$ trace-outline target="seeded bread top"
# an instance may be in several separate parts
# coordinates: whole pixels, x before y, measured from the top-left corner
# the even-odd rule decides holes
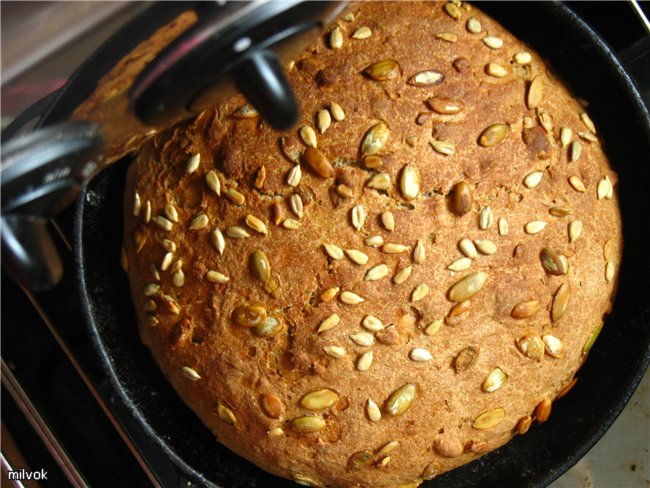
[[[591,118],[534,53],[476,8],[452,3],[374,2],[357,5],[287,69],[304,115],[296,131],[274,133],[240,96],[156,138],[142,148],[129,172],[125,196],[126,217],[123,261],[128,270],[142,338],[180,395],[226,446],[270,472],[313,486],[411,486],[479,457],[549,416],[552,400],[570,386],[608,312],[621,250],[620,221],[614,189],[617,179],[608,164]]]

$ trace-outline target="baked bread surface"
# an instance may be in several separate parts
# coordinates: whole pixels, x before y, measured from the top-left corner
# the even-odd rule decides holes
[[[621,249],[621,227],[615,192],[616,179],[585,109],[556,78],[538,55],[473,6],[422,2],[370,2],[356,5],[287,69],[303,112],[297,129],[277,134],[238,97],[156,137],[142,147],[129,171],[125,193],[125,229],[123,263],[128,271],[142,339],[180,396],[227,447],[269,472],[312,486],[409,487],[466,463],[524,433],[532,420],[545,421],[556,397],[570,386],[610,308]]]

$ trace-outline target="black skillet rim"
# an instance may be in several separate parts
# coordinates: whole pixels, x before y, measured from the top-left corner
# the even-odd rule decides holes
[[[87,320],[94,344],[110,377],[112,383],[124,403],[149,435],[185,474],[201,483],[212,486],[217,486],[177,455],[153,429],[123,388],[113,367],[110,352],[105,349],[95,324],[86,284],[86,270],[84,266],[83,230],[84,216],[84,204],[88,190],[84,190],[78,206],[75,222],[75,236],[77,240],[75,250],[79,273],[83,312]],[[645,354],[638,358],[635,374],[628,378],[623,390],[624,392],[610,410],[602,421],[573,454],[554,464],[550,463],[543,472],[530,486],[546,486],[579,460],[600,438],[607,430],[625,406],[642,377],[650,360],[650,343],[646,340]],[[635,110],[638,114],[645,128],[645,132],[650,136],[650,117],[634,84],[605,42],[601,39],[575,14],[565,5],[556,3],[556,15],[563,17],[564,22],[577,28],[582,36],[587,38],[598,50],[605,62],[609,63],[608,68],[618,72],[620,82],[636,105]],[[488,13],[492,12],[485,3],[478,5]],[[502,21],[511,31],[515,30]],[[493,16],[499,20],[498,15]]]

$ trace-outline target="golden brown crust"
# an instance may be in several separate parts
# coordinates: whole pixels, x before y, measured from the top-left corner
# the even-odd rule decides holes
[[[225,445],[270,472],[317,486],[397,486],[450,470],[506,443],[516,432],[526,432],[532,416],[544,420],[551,402],[570,382],[586,357],[585,346],[608,312],[621,250],[620,223],[616,197],[609,187],[617,182],[597,139],[589,135],[583,109],[532,51],[475,8],[451,8],[442,3],[380,2],[355,6],[354,20],[338,20],[343,46],[332,50],[329,32],[292,65],[288,73],[303,110],[299,129],[279,135],[258,118],[236,113],[246,102],[238,97],[143,146],[130,170],[125,195],[125,254],[142,337],[180,395]],[[422,87],[408,83],[413,74],[432,69],[445,75],[442,82]],[[293,159],[315,135],[319,151],[310,151],[299,172]],[[502,78],[486,73],[488,63],[500,64],[508,73]],[[512,57],[525,50],[533,55],[529,63],[517,66]],[[481,33],[471,33],[465,25],[471,16],[481,23]],[[459,181],[467,182],[470,194],[455,200]],[[542,95],[529,93],[533,78],[541,79]],[[487,34],[503,40],[502,48],[488,47]],[[564,148],[559,134],[564,126],[573,132]],[[352,34],[365,25],[371,37],[356,39]]]

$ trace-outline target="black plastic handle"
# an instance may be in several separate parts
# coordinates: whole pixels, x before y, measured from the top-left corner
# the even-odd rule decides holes
[[[329,1],[309,2],[298,0],[286,0],[281,2],[256,0],[251,2],[227,2],[207,8],[204,4],[198,3],[199,20],[158,54],[138,76],[129,92],[130,106],[137,117],[148,125],[167,126],[196,114],[230,96],[233,83],[243,92],[251,103],[273,128],[285,130],[298,119],[298,107],[282,69],[278,54],[283,55],[287,44],[297,49],[314,39],[322,27],[344,4]]]
[[[237,67],[234,74],[235,83],[237,87],[245,96],[250,103],[257,109],[261,116],[271,124],[276,130],[286,130],[290,128],[297,122],[299,115],[299,106],[276,54],[268,50],[257,50],[250,53]]]

